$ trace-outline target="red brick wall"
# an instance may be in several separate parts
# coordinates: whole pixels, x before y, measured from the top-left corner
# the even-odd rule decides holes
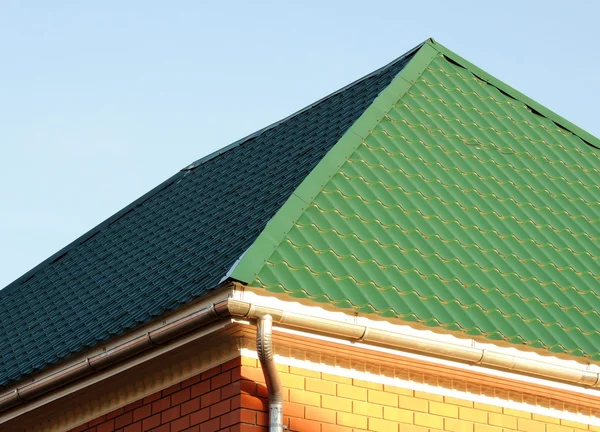
[[[266,387],[242,376],[241,358],[238,357],[203,373],[109,413],[74,429],[71,432],[213,432],[217,431],[232,432],[262,432],[268,429],[264,426],[268,423],[267,412]]]
[[[434,394],[284,365],[276,364],[284,391],[284,424],[290,432],[432,432],[504,432],[512,430],[526,432],[600,432],[598,427],[519,410]],[[242,356],[185,381],[94,420],[73,430],[79,432],[202,432],[267,432],[267,395],[263,374],[258,360]],[[480,394],[508,395],[508,391],[478,386]],[[525,400],[524,395],[512,391],[511,400],[520,401]],[[548,407],[552,405],[534,397],[533,404]]]

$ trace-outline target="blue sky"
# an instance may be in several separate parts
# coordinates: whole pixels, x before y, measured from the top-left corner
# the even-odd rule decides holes
[[[600,56],[598,52],[600,3],[589,1],[450,1],[416,2],[388,1],[304,1],[291,5],[280,2],[121,1],[83,2],[53,1],[0,1],[0,135],[2,168],[0,174],[0,287],[4,286],[189,163],[299,109],[396,58],[430,36],[478,66],[595,135],[600,136],[598,117]]]

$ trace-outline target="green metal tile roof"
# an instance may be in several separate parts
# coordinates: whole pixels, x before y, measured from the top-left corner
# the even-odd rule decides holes
[[[437,43],[429,40],[308,176],[270,222],[232,273],[232,277],[270,291],[425,326],[443,331],[539,349],[558,354],[600,360],[600,155],[598,140],[490,76]]]

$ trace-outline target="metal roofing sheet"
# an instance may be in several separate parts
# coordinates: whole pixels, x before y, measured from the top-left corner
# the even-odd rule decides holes
[[[361,137],[350,155],[331,171],[312,179],[319,167],[304,181],[305,188],[318,184],[320,191],[303,205],[277,245],[252,277],[244,260],[258,262],[252,248],[240,263],[239,278],[250,278],[253,285],[297,297],[448,331],[600,361],[600,151],[547,117],[437,51],[422,73],[407,75],[419,53],[381,96],[392,102],[373,102],[379,120],[361,130],[352,127],[332,152],[352,133]],[[415,81],[406,93],[399,93],[392,87]]]

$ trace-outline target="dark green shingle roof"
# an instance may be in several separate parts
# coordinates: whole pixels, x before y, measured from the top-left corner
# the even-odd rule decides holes
[[[218,285],[236,260],[253,242],[267,223],[298,185],[412,57],[413,50],[390,64],[288,118],[189,166],[123,210],[0,291],[0,386],[13,382],[132,328],[204,294]]]
[[[594,138],[470,64],[435,42],[428,41],[298,188],[233,271],[232,277],[274,292],[437,329],[600,362],[600,151]]]

